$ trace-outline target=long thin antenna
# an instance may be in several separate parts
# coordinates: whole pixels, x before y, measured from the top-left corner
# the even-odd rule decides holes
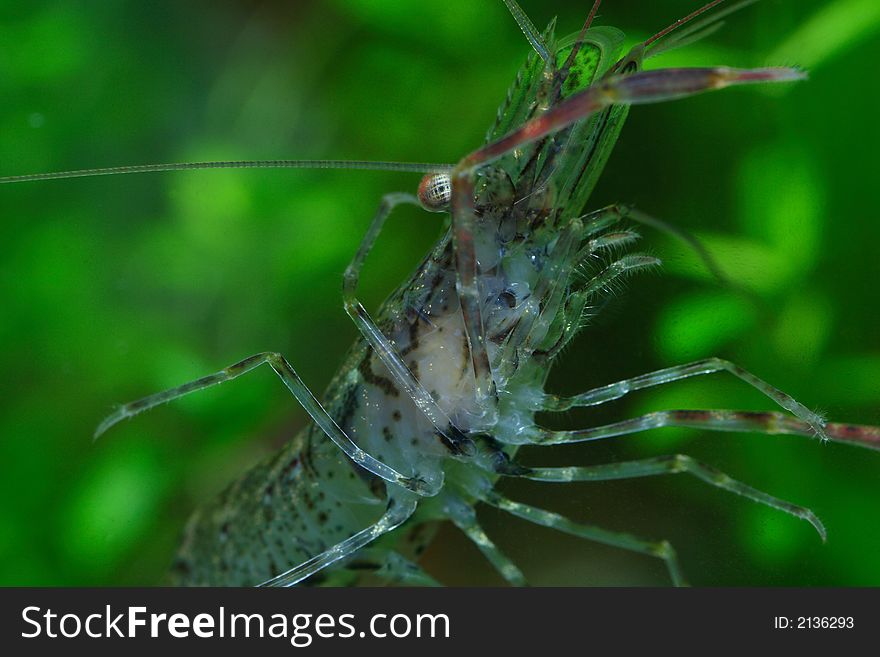
[[[596,16],[598,10],[602,0],[595,0],[587,19],[583,30],[584,32],[591,27],[593,21]]]
[[[73,178],[187,170],[216,169],[346,169],[382,171],[392,171],[422,173],[432,173],[449,171],[454,167],[448,164],[339,160],[260,160],[244,161],[216,161],[185,163],[152,164],[99,168],[0,177],[0,183],[16,183]]]
[[[649,57],[657,56],[665,52],[685,46],[707,37],[722,27],[724,23],[722,19],[750,5],[754,4],[760,0],[741,0],[737,2],[711,14],[699,20],[691,21],[684,29],[677,30],[673,38],[660,41],[655,41],[648,47]]]
[[[705,5],[684,17],[676,21],[647,40],[642,45],[646,47],[655,41],[665,36],[674,30],[721,3],[725,0],[713,0]]]

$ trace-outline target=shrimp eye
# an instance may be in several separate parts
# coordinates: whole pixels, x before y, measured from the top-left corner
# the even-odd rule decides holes
[[[432,173],[424,176],[421,181],[418,188],[418,199],[424,209],[434,212],[438,212],[446,210],[450,202],[452,193],[451,178],[448,173]]]

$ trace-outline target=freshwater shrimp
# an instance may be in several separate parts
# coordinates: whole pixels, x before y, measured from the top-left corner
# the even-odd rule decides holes
[[[483,147],[451,166],[337,162],[263,163],[259,165],[395,168],[426,173],[416,194],[387,194],[344,280],[345,308],[362,334],[319,403],[280,353],[258,354],[205,378],[124,406],[100,425],[98,433],[142,410],[269,364],[315,422],[272,459],[249,472],[190,520],[173,572],[180,584],[289,585],[305,581],[346,582],[367,568],[392,581],[431,584],[433,579],[410,557],[430,536],[421,530],[438,520],[450,520],[471,539],[510,584],[523,584],[524,576],[478,526],[473,508],[483,502],[538,524],[663,559],[675,584],[685,581],[671,545],[575,523],[555,513],[511,501],[496,491],[498,477],[518,477],[550,482],[593,481],[683,472],[809,521],[824,538],[824,528],[812,512],[761,492],[682,455],[590,467],[534,468],[516,461],[518,447],[597,440],[662,426],[807,435],[877,447],[877,429],[831,423],[736,365],[715,358],[654,372],[563,399],[543,391],[550,366],[609,288],[626,276],[659,265],[653,256],[619,252],[636,239],[624,220],[638,221],[638,214],[622,205],[581,214],[632,104],[661,101],[736,83],[797,81],[803,74],[791,69],[670,69],[640,72],[644,57],[685,43],[714,28],[719,14],[685,25],[719,3],[712,2],[616,59],[622,35],[609,28],[592,28],[598,2],[576,38],[556,40],[552,26],[541,34],[513,0],[504,0],[535,51],[524,66]],[[726,371],[761,391],[791,414],[724,411],[671,411],[579,431],[549,431],[535,424],[534,413],[605,403],[633,391],[715,371]],[[356,298],[359,271],[391,210],[402,203],[450,213],[450,230],[372,319]],[[589,268],[596,255],[612,259],[596,270]],[[125,172],[173,167],[126,167]]]

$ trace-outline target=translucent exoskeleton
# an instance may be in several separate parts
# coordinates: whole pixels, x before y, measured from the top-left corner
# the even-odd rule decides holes
[[[449,520],[466,535],[509,584],[525,584],[525,576],[480,527],[474,509],[484,503],[532,523],[663,560],[675,585],[687,582],[672,546],[665,539],[643,538],[573,521],[552,511],[507,499],[495,486],[502,476],[555,483],[610,480],[681,473],[809,522],[824,540],[825,528],[812,511],[764,492],[683,454],[604,464],[538,467],[518,459],[519,446],[548,446],[609,439],[661,427],[677,426],[712,432],[753,432],[797,435],[879,449],[880,428],[832,422],[738,365],[715,357],[651,372],[563,398],[544,389],[552,363],[621,280],[661,264],[654,256],[629,251],[640,223],[674,234],[676,229],[623,204],[589,209],[589,199],[632,105],[668,101],[732,85],[797,82],[806,76],[797,69],[672,68],[642,71],[645,58],[690,43],[716,30],[722,17],[747,2],[719,10],[713,1],[621,55],[622,34],[610,27],[593,27],[598,1],[578,34],[557,39],[554,24],[540,32],[513,0],[503,0],[532,49],[482,146],[451,165],[322,161],[164,165],[7,178],[6,182],[109,173],[234,166],[372,168],[422,172],[424,177],[413,193],[386,193],[343,279],[343,306],[361,334],[322,399],[311,392],[282,353],[262,352],[207,376],[120,407],[97,428],[99,435],[121,420],[179,397],[269,366],[314,422],[269,460],[250,471],[192,516],[174,565],[173,580],[184,585],[292,585],[302,582],[348,583],[366,569],[394,583],[435,584],[413,558],[437,521]],[[763,393],[775,410],[756,411],[674,409],[576,430],[554,431],[536,423],[535,414],[605,404],[632,392],[719,372]],[[417,269],[373,314],[357,300],[360,272],[388,217],[401,205],[415,205],[448,216],[448,229]]]

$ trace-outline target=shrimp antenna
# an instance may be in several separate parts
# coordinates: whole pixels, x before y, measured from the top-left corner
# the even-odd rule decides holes
[[[595,18],[602,0],[595,0],[584,26],[583,32],[590,28]]]
[[[709,36],[723,26],[722,19],[750,5],[755,4],[759,0],[741,0],[698,21],[692,20],[712,7],[709,6],[704,7],[682,20],[677,22],[648,41],[652,44],[649,49],[651,58],[664,52],[684,46]],[[657,43],[659,39],[673,29],[676,29],[690,20],[686,28],[678,31],[672,39]]]
[[[679,19],[644,42],[642,46],[647,47],[652,43],[662,38],[671,32],[721,3],[725,0],[713,0],[684,17]]]
[[[415,163],[401,162],[341,160],[234,160],[230,161],[216,161],[136,165],[42,173],[0,177],[0,184],[100,176],[190,170],[215,169],[347,169],[379,171],[392,171],[422,173],[433,173],[451,171],[452,165],[446,164]]]

